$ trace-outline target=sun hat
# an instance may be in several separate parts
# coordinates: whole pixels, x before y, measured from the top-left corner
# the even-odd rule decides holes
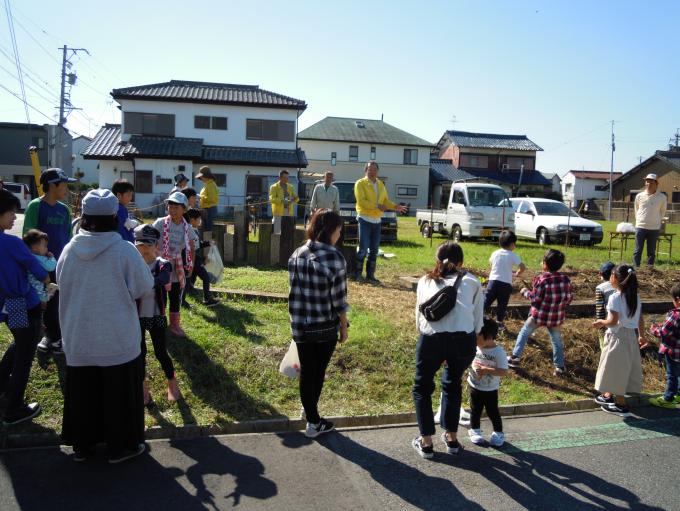
[[[111,216],[117,214],[119,205],[119,202],[116,196],[108,189],[95,189],[88,192],[82,200],[82,212],[84,215],[101,216]]]

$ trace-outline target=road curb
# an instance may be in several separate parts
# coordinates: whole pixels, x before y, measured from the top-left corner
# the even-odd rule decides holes
[[[236,422],[220,425],[155,426],[146,430],[146,440],[177,439],[191,439],[221,435],[256,433],[274,433],[299,431],[305,428],[306,423],[303,419],[278,418]],[[600,406],[591,399],[578,399],[580,400],[506,405],[499,407],[502,416],[507,417],[582,411],[596,409]],[[394,413],[395,414],[327,417],[339,428],[389,426],[399,424],[416,424],[416,416],[414,412]],[[55,432],[45,433],[23,433],[15,434],[7,433],[6,428],[0,431],[0,450],[35,447],[57,446],[61,444],[61,439]],[[643,395],[628,397],[628,404],[632,407],[648,406],[648,398],[659,394],[641,394]]]

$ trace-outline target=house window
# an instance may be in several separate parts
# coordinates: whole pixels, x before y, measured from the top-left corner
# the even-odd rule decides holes
[[[337,161],[337,154],[336,152],[332,152],[331,155],[331,165],[334,166],[336,165]]]
[[[573,184],[571,183],[565,183],[565,193],[566,191],[568,193],[572,191]]]
[[[376,158],[376,148],[372,146],[371,145],[370,152],[370,160],[375,160]]]
[[[219,187],[226,187],[227,177],[227,175],[223,173],[213,173],[215,184]]]
[[[44,149],[44,145],[45,139],[42,137],[33,137],[33,146],[34,146],[38,149]]]
[[[349,148],[349,161],[358,161],[359,153],[359,148],[358,146],[350,145]]]
[[[418,150],[416,149],[404,149],[404,156],[403,163],[406,165],[417,165],[418,159]]]
[[[488,156],[478,155],[460,155],[460,167],[483,168],[488,168]]]
[[[676,202],[680,202],[680,192],[678,192],[674,191],[673,193],[672,191],[672,198],[671,202],[676,203]]]
[[[460,190],[455,190],[452,197],[452,203],[466,205],[465,197],[463,192]]]
[[[214,130],[227,130],[227,117],[212,117],[211,120],[211,128]]]
[[[295,122],[291,121],[268,120],[256,119],[247,119],[246,134],[246,138],[250,140],[285,141],[295,141]]]
[[[408,197],[417,197],[418,193],[418,186],[397,185],[396,192],[397,196]]]
[[[194,117],[194,125],[195,129],[210,129],[210,116],[198,116],[198,115]]]
[[[175,131],[175,114],[156,114],[129,112],[124,112],[124,134],[148,135],[167,136],[174,137]]]
[[[513,169],[520,169],[523,164],[525,170],[534,170],[534,158],[514,157],[507,157],[507,162],[508,168]]]
[[[605,184],[606,185],[595,185],[595,191],[608,191],[609,186]]]
[[[135,188],[135,193],[153,193],[153,180],[152,171],[148,170],[135,170],[135,180],[134,184]]]

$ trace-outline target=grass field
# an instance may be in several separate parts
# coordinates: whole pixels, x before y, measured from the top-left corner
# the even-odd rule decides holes
[[[164,378],[150,348],[147,362],[152,389],[157,406],[147,413],[147,424],[215,424],[263,417],[298,416],[300,408],[296,381],[289,380],[278,373],[278,365],[287,348],[290,338],[286,304],[231,300],[209,310],[191,297],[194,308],[182,314],[189,338],[185,340],[169,337],[168,345],[186,401],[170,405],[164,398]],[[382,286],[349,284],[351,336],[333,357],[321,401],[321,412],[327,415],[377,414],[412,410],[411,386],[413,381],[416,334],[413,317],[416,295],[399,284],[400,275],[419,275],[433,264],[436,247],[443,240],[421,238],[413,218],[399,218],[399,242],[383,246],[384,251],[396,254],[395,258],[378,260],[378,276],[384,281]],[[599,357],[595,332],[589,329],[590,319],[568,320],[564,333],[568,378],[560,379],[552,376],[548,335],[539,331],[525,353],[528,370],[515,373],[505,379],[501,388],[502,403],[514,403],[574,399],[591,394],[595,368]],[[59,370],[54,360],[36,360],[26,397],[41,402],[45,411],[29,429],[59,429],[62,406]],[[240,267],[226,268],[220,286],[235,289],[287,292],[287,273],[284,269]],[[575,269],[591,270],[607,259],[607,249],[600,246],[592,248],[566,248],[567,264]],[[465,265],[483,275],[488,271],[488,258],[496,244],[464,241]],[[538,270],[545,247],[521,241],[517,251],[532,269]],[[660,370],[651,361],[646,364],[646,391],[660,391],[663,387]],[[4,350],[11,338],[5,326],[0,326],[0,349]],[[521,325],[521,317],[508,321],[509,330],[516,334]],[[514,334],[500,339],[507,351],[511,350]],[[662,270],[672,270],[675,263],[661,258]]]

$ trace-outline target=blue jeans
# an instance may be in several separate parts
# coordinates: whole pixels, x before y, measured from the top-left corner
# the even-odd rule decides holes
[[[517,340],[513,349],[512,356],[519,358],[523,351],[529,338],[538,327],[531,316],[526,321],[519,333]],[[553,349],[553,362],[555,367],[564,368],[564,351],[561,336],[561,332],[559,327],[552,327],[548,329]]]
[[[639,267],[641,263],[641,259],[644,243],[647,243],[647,265],[653,265],[655,261],[656,244],[659,236],[659,230],[652,230],[637,228],[636,230],[635,245],[633,256],[634,266]]]
[[[473,361],[476,351],[476,337],[475,333],[455,332],[444,332],[431,335],[421,335],[418,341],[416,349],[416,369],[414,386],[412,391],[420,434],[424,436],[431,436],[435,433],[434,416],[432,405],[432,394],[435,388],[434,379],[436,373],[446,360],[447,368],[442,372],[441,381],[442,385],[441,426],[448,432],[457,432],[462,396],[461,380],[465,371]]]
[[[498,322],[503,322],[505,318],[507,306],[512,292],[512,285],[502,281],[494,280],[489,280],[485,296],[484,307],[485,313],[490,308],[494,301],[497,301],[496,314]]]
[[[212,232],[214,220],[217,215],[217,206],[212,206],[214,207],[205,208],[205,219],[203,227],[205,231]]]
[[[375,223],[369,222],[359,217],[358,222],[359,248],[356,257],[356,263],[359,276],[363,267],[364,260],[368,253],[367,274],[369,268],[375,269],[376,262],[380,243],[381,233],[381,223]]]
[[[666,389],[663,397],[667,401],[672,401],[676,395],[679,395],[680,362],[672,360],[667,352],[664,357],[666,372]]]

